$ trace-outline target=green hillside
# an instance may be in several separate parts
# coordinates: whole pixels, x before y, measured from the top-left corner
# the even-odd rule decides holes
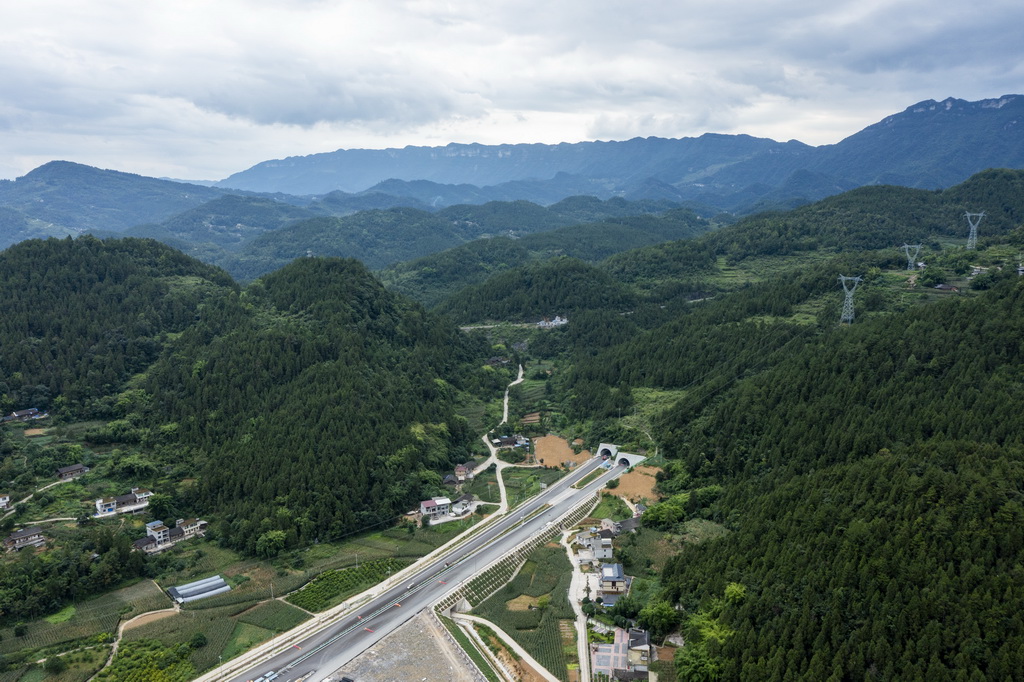
[[[504,320],[527,321],[589,309],[625,310],[637,301],[627,289],[599,269],[574,259],[558,258],[552,260],[531,264],[495,275],[482,284],[468,287],[444,301],[436,310],[458,321]]]
[[[137,472],[170,471],[196,482],[171,494],[170,507],[210,517],[222,543],[251,554],[265,554],[339,536],[387,521],[441,488],[439,472],[467,459],[472,436],[454,409],[460,391],[491,390],[491,379],[477,375],[489,349],[412,303],[387,291],[355,260],[301,259],[241,291],[226,274],[151,240],[85,238],[23,242],[0,254],[0,294],[7,303],[0,327],[0,393],[4,412],[31,407],[51,410],[59,423],[82,417],[101,420],[86,435],[92,443],[124,446]],[[8,462],[12,476],[23,466]]]
[[[453,410],[457,390],[471,383],[463,368],[469,360],[483,353],[451,327],[383,289],[362,265],[352,260],[302,259],[250,285],[241,296],[227,295],[200,311],[200,319],[182,334],[145,375],[135,407],[141,424],[174,425],[172,441],[188,449],[200,476],[193,503],[218,515],[217,532],[225,543],[249,553],[260,553],[259,538],[280,531],[283,548],[304,545],[378,524],[401,513],[441,484],[437,472],[466,459],[471,436]]]
[[[275,230],[289,223],[312,217],[316,214],[304,208],[264,198],[226,195],[174,216],[160,224],[136,226],[127,230],[126,234],[153,238],[169,243],[173,240],[187,246],[186,251],[208,245],[233,250],[263,233]]]
[[[60,406],[84,416],[101,409],[102,398],[118,391],[127,378],[145,369],[158,357],[171,334],[180,332],[193,322],[197,308],[219,292],[235,290],[227,274],[154,241],[134,239],[103,241],[90,237],[25,241],[0,252],[0,294],[5,306],[0,321],[0,405],[3,410]]]
[[[662,214],[611,218],[601,222],[578,224],[527,235],[515,240],[500,237],[474,241],[422,258],[389,266],[377,274],[388,287],[430,306],[436,305],[462,288],[483,282],[490,276],[532,262],[565,256],[595,263],[622,251],[698,235],[712,228],[712,224],[685,210],[676,209]],[[614,205],[612,200],[599,203],[603,206]]]
[[[557,261],[534,263],[496,275],[447,299],[438,308],[465,321],[514,318],[539,301],[553,313],[580,304],[588,277],[592,299],[560,330],[528,332],[528,355],[553,369],[539,397],[519,399],[521,412],[546,409],[546,424],[592,443],[613,442],[665,458],[657,487],[662,499],[644,514],[644,530],[677,553],[659,576],[631,546],[652,547],[649,534],[625,541],[624,559],[635,574],[659,583],[643,600],[668,603],[668,627],[680,627],[687,643],[675,658],[678,678],[706,680],[1019,679],[1024,624],[1014,607],[1023,593],[1024,437],[1020,428],[1024,355],[1024,280],[1015,274],[1024,238],[1023,172],[994,169],[941,193],[890,187],[864,188],[791,211],[752,217],[692,239],[620,253],[589,269],[570,268],[577,278],[559,279]],[[853,325],[838,325],[843,296],[838,275],[862,275]],[[985,211],[977,250],[966,251],[966,211]],[[907,270],[902,243],[921,243],[925,270]],[[629,316],[604,301],[606,291],[623,292],[631,301]],[[490,332],[500,341],[517,338],[509,329]],[[693,527],[715,528],[702,542]]]

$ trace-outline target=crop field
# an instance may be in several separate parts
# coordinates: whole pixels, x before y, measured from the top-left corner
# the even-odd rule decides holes
[[[389,558],[362,563],[357,567],[325,571],[298,591],[288,596],[287,601],[308,611],[318,612],[339,604],[346,598],[386,579],[388,575],[398,572],[409,563]]]
[[[542,467],[524,468],[506,468],[503,473],[510,505],[514,506],[541,491],[541,484],[551,485],[565,475],[567,471],[560,468],[546,468]]]
[[[258,605],[241,613],[236,617],[239,622],[246,623],[278,633],[286,631],[309,619],[309,615],[297,608],[279,600],[271,600]]]
[[[495,468],[493,466],[475,477],[473,481],[465,485],[463,489],[466,493],[476,495],[481,501],[496,503],[500,502],[500,493],[496,478]]]
[[[146,611],[165,608],[171,605],[171,600],[152,581],[146,580],[93,599],[74,605],[72,614],[66,619],[58,618],[53,622],[43,619],[28,623],[27,632],[22,638],[14,636],[13,627],[0,630],[0,653],[7,654],[22,650],[55,647],[62,644],[95,637],[104,633],[115,633],[119,622],[123,618],[127,619]],[[67,616],[67,610],[58,613]]]
[[[568,586],[571,579],[571,567],[561,546],[542,546],[532,553],[521,569],[512,580],[474,610],[475,614],[492,621],[509,634],[545,667],[561,680],[569,680],[569,666],[576,663],[575,647],[564,645],[561,622],[573,620],[573,613],[567,597]],[[538,608],[524,610],[518,609],[524,595],[536,599]],[[516,605],[516,610],[508,608],[510,602]]]
[[[197,611],[186,611],[127,630],[124,634],[122,641],[157,640],[166,647],[170,647],[189,642],[196,633],[202,633],[206,638],[208,644],[192,651],[190,658],[197,671],[202,671],[215,666],[218,662],[218,658],[231,640],[237,621],[233,617],[238,611],[237,605],[213,609]]]

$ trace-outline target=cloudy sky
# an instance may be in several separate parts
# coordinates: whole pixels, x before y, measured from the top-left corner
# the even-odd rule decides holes
[[[629,139],[638,136],[685,137],[709,132],[746,134],[818,145],[833,143],[920,100],[956,97],[973,101],[1024,91],[1024,1],[1012,0],[469,0],[361,0],[4,0],[0,10],[0,178],[15,178],[52,158],[148,175],[216,180],[266,159],[351,148],[378,148],[470,142],[546,142]]]

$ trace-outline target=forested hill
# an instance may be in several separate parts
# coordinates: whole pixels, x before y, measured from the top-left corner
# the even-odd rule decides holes
[[[685,209],[674,209],[661,214],[612,218],[590,223],[578,224],[526,235],[517,239],[502,237],[475,240],[454,248],[411,261],[396,264],[377,272],[378,276],[390,288],[431,306],[438,304],[464,287],[480,284],[492,275],[534,262],[560,256],[567,256],[595,264],[613,254],[643,246],[694,237],[712,229],[712,223]],[[585,197],[577,197],[548,208],[582,216],[594,216],[598,209],[616,202],[586,201]],[[525,314],[542,314],[546,311],[534,310]]]
[[[466,449],[473,436],[452,409],[459,391],[495,391],[495,373],[480,369],[490,349],[403,297],[386,291],[363,265],[353,260],[304,258],[241,290],[223,271],[201,263],[155,241],[131,238],[105,241],[84,237],[26,241],[0,253],[0,295],[6,306],[0,321],[0,391],[3,413],[30,407],[50,410],[55,420],[95,419],[104,422],[89,432],[88,441],[130,449],[144,472],[173,472],[173,507],[209,519],[222,543],[262,556],[386,523],[424,498],[442,491],[440,472],[470,458]],[[194,485],[176,485],[181,477],[196,481]]]
[[[1015,605],[1024,600],[1024,439],[1020,427],[1024,357],[1024,282],[1013,277],[975,299],[952,299],[892,316],[881,316],[790,345],[760,375],[736,381],[733,372],[691,391],[663,417],[659,430],[682,464],[662,484],[690,514],[726,522],[734,532],[714,542],[684,546],[663,577],[672,599],[722,625],[719,639],[692,622],[683,670],[730,680],[807,679],[1017,679],[1024,668],[1024,621]],[[671,501],[655,506],[647,524],[672,527]],[[730,581],[747,587],[743,603],[724,603],[720,597]],[[722,496],[711,503],[688,492],[710,487]]]
[[[486,283],[467,287],[444,301],[436,310],[459,321],[518,320],[566,315],[582,310],[610,310],[624,313],[635,304],[637,299],[628,289],[597,268],[575,259],[564,257],[526,265],[518,269],[502,272],[488,279]]]
[[[201,475],[192,500],[198,508],[217,510],[217,532],[225,543],[248,552],[266,554],[384,523],[440,488],[438,471],[469,458],[465,448],[471,438],[464,421],[451,411],[456,391],[473,383],[467,362],[486,353],[443,322],[384,289],[359,262],[335,259],[302,259],[249,286],[241,296],[230,294],[201,310],[198,322],[185,331],[149,371],[135,402],[136,418],[141,423],[162,426],[194,459]]]
[[[170,333],[180,332],[194,322],[196,308],[211,297],[236,288],[225,272],[194,260],[156,241],[133,239],[102,241],[91,237],[25,241],[0,252],[0,299],[4,303],[0,320],[0,409],[5,412],[26,407],[64,407],[80,416],[104,411],[104,398],[115,392],[128,377],[145,369],[160,355]]]
[[[1018,679],[1024,667],[1024,622],[1015,606],[1024,595],[1024,441],[1019,416],[1024,408],[1024,280],[1016,274],[1024,235],[1020,171],[992,170],[943,192],[867,187],[785,214],[754,217],[693,240],[620,254],[602,264],[602,271],[663,305],[668,321],[639,314],[605,324],[611,331],[599,337],[572,327],[548,334],[548,346],[562,343],[573,369],[563,376],[566,415],[591,427],[605,442],[629,442],[642,424],[669,460],[658,486],[664,499],[643,514],[645,527],[669,533],[680,551],[660,575],[665,599],[681,608],[686,645],[677,659],[681,678],[710,680],[845,679],[911,680]],[[861,274],[854,325],[837,325],[843,296],[837,275]],[[966,250],[964,211],[986,211],[977,250]],[[907,270],[900,243],[922,243],[926,268]],[[704,301],[681,305],[664,295],[673,291],[708,291]],[[715,525],[722,535],[712,540],[692,539],[704,525]],[[940,292],[933,283],[955,282]]]

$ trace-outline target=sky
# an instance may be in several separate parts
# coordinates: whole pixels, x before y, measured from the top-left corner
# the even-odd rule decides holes
[[[15,178],[54,158],[157,177],[215,181],[265,160],[344,149],[470,143],[570,142],[648,137],[694,137],[710,131],[830,145],[921,100],[954,97],[971,101],[1024,93],[1024,3],[1019,0],[501,0],[361,0],[0,0],[0,178]]]

